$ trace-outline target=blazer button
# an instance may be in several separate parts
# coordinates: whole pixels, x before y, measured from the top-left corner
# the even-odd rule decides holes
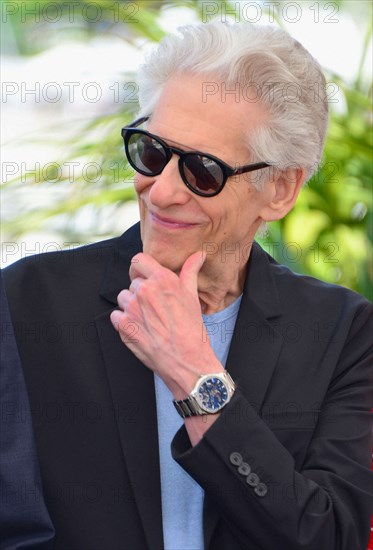
[[[251,469],[250,465],[245,462],[242,462],[240,466],[238,468],[238,472],[242,475],[247,476],[251,473]]]
[[[236,466],[240,466],[242,464],[243,460],[242,456],[241,454],[237,452],[232,452],[234,453],[231,453],[229,458],[231,463]]]
[[[258,475],[253,472],[252,472],[247,476],[246,480],[247,484],[253,487],[256,487],[259,483],[260,480]]]
[[[255,488],[254,486],[254,491],[259,497],[263,497],[267,494],[268,490],[266,484],[262,482],[260,482]]]

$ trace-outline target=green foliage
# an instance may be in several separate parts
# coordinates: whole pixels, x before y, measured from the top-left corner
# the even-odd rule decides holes
[[[337,74],[328,74],[328,80],[338,87],[339,98],[345,104],[331,105],[330,125],[323,160],[318,171],[302,191],[295,207],[286,218],[271,225],[269,234],[260,241],[280,262],[289,265],[293,270],[311,275],[329,282],[342,284],[370,297],[372,278],[372,190],[372,110],[371,89],[363,82],[362,69],[372,36],[372,26],[369,20],[363,39],[363,52],[355,83],[346,83]],[[115,111],[86,123],[83,142],[80,136],[71,140],[59,163],[76,159],[96,162],[102,168],[102,178],[90,185],[81,177],[69,184],[68,173],[64,173],[59,181],[64,187],[64,193],[58,195],[51,206],[19,212],[3,224],[3,232],[14,239],[29,231],[45,227],[56,227],[64,239],[68,236],[84,242],[88,236],[74,229],[74,220],[83,208],[90,207],[97,216],[104,205],[112,205],[112,214],[126,202],[135,198],[131,183],[132,174],[125,163],[120,136],[120,127],[131,121],[136,104],[118,104]],[[120,37],[128,43],[135,44],[139,38],[157,42],[164,34],[159,17],[162,10],[182,5],[194,11],[201,18],[202,2],[189,0],[181,2],[146,0],[137,3],[139,13],[130,13],[134,2],[116,2],[122,18],[125,13],[128,21],[116,20],[108,0],[94,0],[101,10],[100,23],[92,23],[81,17],[73,27],[68,24],[69,18],[68,2],[53,2],[61,6],[61,18],[58,24],[59,41],[73,34],[80,39],[86,40],[103,33]],[[32,55],[55,44],[56,38],[43,22],[22,21],[20,11],[8,18],[20,55]],[[34,184],[40,188],[50,188],[53,177]],[[6,184],[15,190],[22,189],[22,183],[17,180]],[[46,4],[49,0],[27,1],[30,12],[33,4]],[[93,2],[83,0],[78,4],[77,12]],[[126,73],[124,80],[135,80],[135,75]],[[96,236],[109,236],[97,230]],[[233,3],[221,2],[229,7]],[[345,3],[337,2],[342,9]],[[61,224],[54,224],[63,217]],[[278,10],[275,19],[279,22]]]
[[[323,161],[319,170],[301,192],[295,208],[282,220],[272,224],[269,236],[261,240],[262,244],[271,250],[280,262],[287,264],[296,271],[309,274],[328,282],[342,284],[371,298],[371,284],[373,276],[371,260],[372,256],[372,242],[369,237],[372,233],[372,192],[371,185],[373,174],[371,117],[372,109],[371,104],[366,95],[355,88],[349,87],[333,74],[332,81],[338,85],[346,103],[346,110],[342,113],[332,112]]]

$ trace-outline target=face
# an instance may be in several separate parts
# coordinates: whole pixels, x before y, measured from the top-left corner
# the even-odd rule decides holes
[[[184,262],[194,252],[206,249],[207,255],[205,265],[219,264],[220,269],[232,264],[232,258],[238,266],[246,262],[248,248],[262,219],[262,212],[269,199],[265,192],[258,192],[250,183],[250,177],[255,177],[255,172],[229,178],[220,194],[213,197],[201,197],[190,191],[182,181],[178,168],[178,156],[174,155],[160,175],[151,177],[136,174],[135,187],[139,202],[141,229],[144,252],[152,256],[161,264],[176,272],[180,270]],[[254,131],[264,118],[264,114],[256,104],[243,101],[236,103],[234,94],[228,94],[225,103],[221,101],[220,93],[207,97],[207,101],[203,102],[202,89],[207,77],[184,75],[172,79],[168,82],[147,129],[170,144],[185,150],[196,150],[212,154],[233,167],[250,163],[250,155],[244,143],[244,130]]]

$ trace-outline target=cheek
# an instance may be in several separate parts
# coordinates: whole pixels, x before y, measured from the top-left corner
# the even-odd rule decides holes
[[[151,184],[151,178],[136,173],[134,179],[134,187],[137,194],[137,195],[141,195]]]

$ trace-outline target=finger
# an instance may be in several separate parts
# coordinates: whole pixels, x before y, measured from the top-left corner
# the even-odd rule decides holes
[[[180,280],[184,286],[188,288],[192,292],[196,292],[198,288],[198,275],[203,265],[207,255],[205,251],[198,251],[189,256],[184,263],[179,276]]]
[[[119,330],[121,323],[123,323],[125,316],[126,315],[122,312],[118,310],[114,310],[110,315],[110,319],[113,326],[118,333],[119,331]]]
[[[138,253],[132,258],[129,273],[131,281],[138,277],[145,279],[149,278],[156,270],[160,269],[164,269],[155,259],[148,255],[144,253]]]
[[[138,332],[138,327],[137,323],[128,320],[128,318],[126,314],[118,310],[114,310],[110,315],[110,319],[114,328],[119,334],[120,337],[124,344],[128,345],[130,343],[137,343],[137,340],[134,339],[135,334]]]
[[[144,281],[144,278],[140,277],[137,277],[132,280],[132,281],[129,288],[129,291],[135,294],[138,290],[141,285]]]
[[[130,290],[126,289],[121,291],[118,295],[117,300],[119,306],[122,310],[126,310],[128,306],[129,302],[133,297],[133,293]]]

